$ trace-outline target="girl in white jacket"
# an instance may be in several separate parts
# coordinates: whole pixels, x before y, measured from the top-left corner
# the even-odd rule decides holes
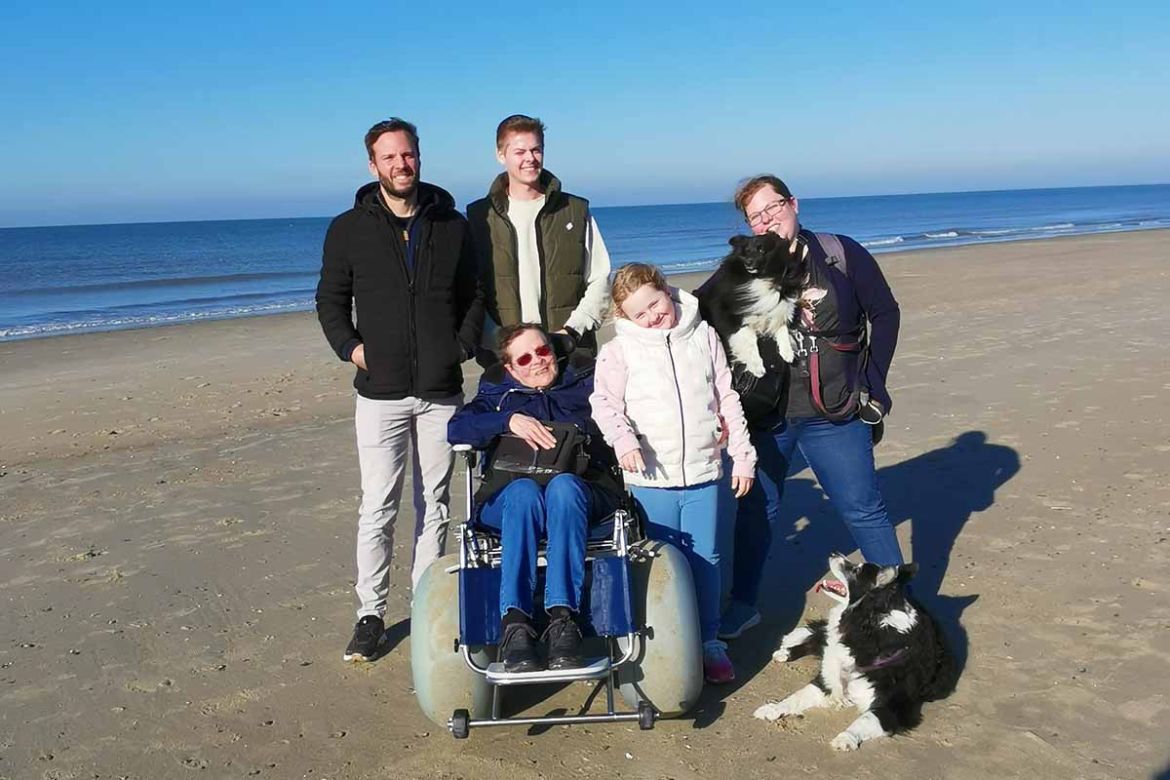
[[[720,616],[722,553],[729,548],[733,518],[720,511],[723,445],[726,440],[732,464],[731,488],[738,499],[747,493],[753,483],[756,458],[722,344],[714,330],[699,317],[697,300],[690,294],[668,285],[659,268],[644,264],[628,264],[617,272],[612,287],[617,337],[603,346],[598,357],[591,403],[594,419],[623,466],[626,484],[647,513],[649,537],[669,541],[684,550],[690,562],[695,583],[704,650],[704,673],[710,683],[726,683],[735,677],[724,643],[716,639]]]

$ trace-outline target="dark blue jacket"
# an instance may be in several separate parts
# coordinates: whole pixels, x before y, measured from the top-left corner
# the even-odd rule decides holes
[[[538,390],[524,386],[508,374],[500,363],[487,369],[481,378],[476,396],[451,418],[448,425],[448,441],[453,444],[467,444],[479,449],[488,450],[487,458],[490,463],[492,446],[500,435],[507,432],[510,418],[515,414],[522,414],[541,421],[573,423],[589,435],[590,467],[583,478],[611,490],[620,490],[620,484],[612,476],[617,461],[592,420],[589,398],[593,390],[594,376],[594,360],[581,353],[575,353],[569,358],[561,361],[559,377],[549,388]],[[492,494],[504,485],[489,485],[486,481],[476,498],[480,499]]]

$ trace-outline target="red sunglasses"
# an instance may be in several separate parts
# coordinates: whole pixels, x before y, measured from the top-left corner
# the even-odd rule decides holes
[[[549,357],[552,353],[551,345],[545,344],[534,349],[533,351],[522,354],[513,358],[512,363],[520,367],[526,367],[533,361],[534,357],[545,358]]]

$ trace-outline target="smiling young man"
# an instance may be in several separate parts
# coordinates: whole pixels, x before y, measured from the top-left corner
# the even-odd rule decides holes
[[[316,297],[319,322],[336,355],[356,366],[354,386],[357,391],[355,421],[362,489],[357,544],[358,623],[343,656],[346,661],[367,661],[376,657],[384,636],[393,533],[401,498],[408,449],[412,451],[412,480],[415,515],[412,583],[417,583],[425,568],[443,552],[448,518],[448,491],[454,457],[446,437],[447,423],[463,402],[461,362],[473,354],[481,336],[484,307],[474,250],[464,217],[455,210],[453,197],[441,188],[421,181],[418,135],[413,124],[397,118],[375,124],[365,135],[369,171],[376,180],[358,189],[354,207],[331,222],[324,244],[322,269]]]
[[[544,167],[545,126],[539,119],[515,114],[499,123],[496,138],[497,160],[505,169],[493,182],[486,197],[469,204],[467,212],[482,267],[488,314],[484,340],[494,342],[494,328],[526,322],[539,323],[548,330],[569,335],[575,344],[596,352],[596,331],[603,319],[608,304],[607,287],[611,261],[587,200],[563,191],[559,180]]]

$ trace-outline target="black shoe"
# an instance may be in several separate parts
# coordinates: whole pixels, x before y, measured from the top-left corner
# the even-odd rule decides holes
[[[570,614],[555,616],[550,623],[545,633],[548,643],[548,669],[557,670],[580,668],[583,664],[583,660],[579,652],[582,639],[581,631]]]
[[[858,415],[863,422],[870,425],[876,425],[882,422],[884,415],[884,411],[878,402],[871,400],[859,408]]]
[[[536,632],[528,621],[504,623],[501,643],[499,647],[499,656],[503,663],[505,672],[514,673],[540,671],[542,667],[536,649]]]
[[[368,662],[376,659],[379,654],[379,650],[385,639],[385,628],[383,620],[375,615],[368,615],[360,619],[355,626],[353,636],[343,655],[343,660],[347,662]]]

